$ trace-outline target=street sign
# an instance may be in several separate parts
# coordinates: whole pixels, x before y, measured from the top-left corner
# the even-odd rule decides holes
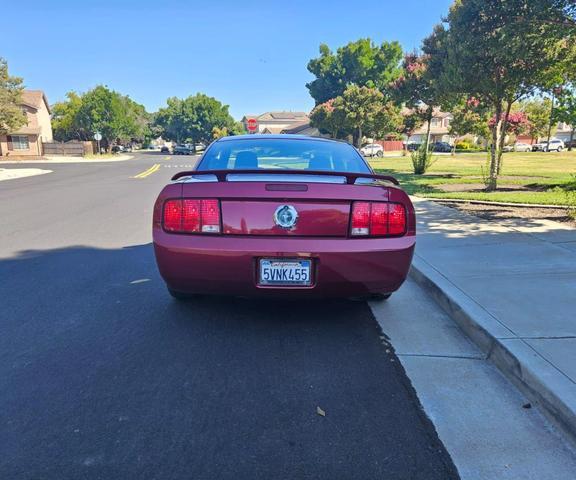
[[[257,131],[258,127],[258,123],[256,119],[254,118],[249,118],[247,122],[247,128],[249,132],[253,133]]]
[[[100,132],[95,132],[94,136],[93,138],[97,141],[98,141],[102,140],[102,136]]]

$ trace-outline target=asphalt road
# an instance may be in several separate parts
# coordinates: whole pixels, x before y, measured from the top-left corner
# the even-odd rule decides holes
[[[288,302],[206,298],[182,305],[169,297],[157,272],[152,252],[150,227],[152,206],[159,189],[174,173],[194,163],[192,158],[149,154],[121,163],[41,165],[53,174],[0,182],[0,479],[375,479],[452,479],[459,476],[423,410],[392,348],[382,343],[383,334],[366,303],[344,301]],[[151,174],[133,178],[159,164]]]

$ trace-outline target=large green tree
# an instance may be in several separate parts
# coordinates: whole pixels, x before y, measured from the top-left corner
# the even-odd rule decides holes
[[[15,77],[9,75],[7,62],[0,56],[0,134],[5,134],[17,129],[26,123],[26,116],[24,115],[20,106],[23,87],[21,78]]]
[[[399,129],[402,121],[399,109],[390,101],[386,101],[385,97],[378,89],[352,84],[341,95],[318,106],[312,111],[311,116],[312,125],[337,138],[342,138],[352,134],[354,144],[359,147],[364,136],[370,136],[374,138],[381,138],[389,133]]]
[[[54,139],[58,141],[81,140],[90,140],[92,135],[90,131],[87,131],[80,127],[77,120],[78,113],[82,104],[82,96],[72,91],[66,94],[67,100],[62,102],[58,102],[52,106],[52,124]]]
[[[156,116],[155,122],[161,128],[163,137],[180,143],[189,141],[194,144],[201,142],[209,143],[214,138],[214,134],[221,135],[225,128],[227,134],[241,133],[242,130],[229,113],[229,107],[215,99],[204,94],[199,93],[182,100],[174,97],[167,99],[167,106],[159,110]]]
[[[550,119],[552,103],[550,99],[546,98],[539,98],[537,97],[522,101],[519,106],[520,111],[525,112],[528,118],[527,133],[533,141],[546,135],[550,124]]]
[[[402,66],[403,71],[399,78],[394,82],[394,96],[396,101],[409,109],[412,117],[419,118],[421,123],[426,122],[426,133],[422,149],[427,152],[431,135],[431,125],[435,107],[439,106],[442,100],[441,93],[438,87],[437,77],[434,68],[436,66],[431,63],[431,56],[426,53],[420,55],[416,53],[412,53],[405,56]]]
[[[489,137],[489,130],[490,110],[473,98],[460,98],[458,101],[450,103],[449,109],[453,116],[449,126],[449,131],[451,135],[458,136],[469,134],[486,139]]]
[[[507,128],[506,123],[515,102],[532,94],[539,88],[545,89],[561,83],[564,77],[576,75],[571,63],[576,56],[576,30],[573,25],[573,0],[456,0],[446,19],[446,25],[439,25],[432,34],[438,40],[428,52],[432,57],[434,64],[439,66],[439,79],[445,93],[474,97],[489,107],[497,120],[491,128],[491,144],[489,178],[487,184],[489,190],[496,189],[502,149]]]
[[[53,107],[52,121],[55,139],[60,141],[77,140],[92,140],[94,133],[98,131],[103,136],[102,145],[107,148],[117,141],[125,142],[133,140],[142,141],[148,134],[150,122],[150,115],[146,112],[145,108],[128,97],[102,86],[98,86],[83,94],[68,92],[66,101],[56,103]]]
[[[308,62],[308,69],[316,78],[307,84],[310,94],[318,105],[342,95],[348,86],[353,84],[377,89],[386,95],[390,85],[401,73],[400,65],[402,58],[402,48],[398,42],[384,42],[379,46],[368,38],[355,41],[339,48],[334,52],[325,44],[320,44],[320,56]]]
[[[557,97],[558,104],[555,107],[553,115],[554,121],[566,123],[571,126],[571,133],[569,145],[569,150],[572,150],[572,141],[574,140],[576,133],[576,83],[569,83],[563,87]]]

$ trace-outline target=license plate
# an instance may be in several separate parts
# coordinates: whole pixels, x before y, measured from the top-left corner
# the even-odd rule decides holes
[[[295,285],[311,285],[311,260],[288,260],[266,259],[261,259],[259,271],[259,284],[264,285],[292,286]]]

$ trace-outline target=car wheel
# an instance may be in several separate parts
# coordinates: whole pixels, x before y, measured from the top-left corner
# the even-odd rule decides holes
[[[387,294],[372,294],[369,298],[369,300],[378,301],[384,301],[388,300],[391,296],[393,294],[389,293]]]
[[[376,155],[378,156],[376,157],[381,157],[379,158],[383,157],[383,151],[378,151]]]
[[[558,153],[562,152],[563,149],[560,145],[557,150]]]
[[[172,289],[168,287],[167,288],[167,289],[170,295],[175,299],[179,301],[189,301],[199,296],[192,294],[186,294]]]

